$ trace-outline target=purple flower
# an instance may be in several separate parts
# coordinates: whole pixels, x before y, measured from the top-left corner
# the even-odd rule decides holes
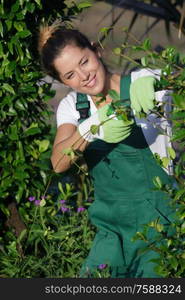
[[[63,212],[67,212],[69,209],[67,207],[63,206],[61,206],[61,211]]]
[[[35,201],[35,197],[34,196],[30,196],[28,199],[30,202]]]
[[[97,267],[100,269],[101,269],[101,270],[106,268],[108,266],[105,264],[101,264]]]
[[[82,212],[86,209],[83,207],[78,207],[77,210],[77,212]]]
[[[67,201],[63,200],[58,201],[62,204],[63,204]]]
[[[35,200],[34,203],[36,206],[39,206],[41,201],[39,200]]]

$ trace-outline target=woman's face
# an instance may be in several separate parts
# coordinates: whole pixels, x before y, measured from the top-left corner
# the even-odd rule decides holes
[[[55,59],[54,63],[55,69],[59,72],[61,81],[66,85],[77,91],[82,93],[96,96],[99,93],[103,92],[105,86],[106,72],[104,66],[100,60],[100,56],[98,53],[94,52],[88,48],[81,49],[77,46],[73,45],[67,45],[61,52],[61,54]]]

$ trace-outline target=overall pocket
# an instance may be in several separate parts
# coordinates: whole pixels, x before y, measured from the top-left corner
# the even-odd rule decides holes
[[[88,264],[88,260],[95,265],[103,264],[107,264],[109,266],[114,266],[123,265],[124,261],[121,244],[118,235],[112,232],[105,232],[107,231],[100,230],[96,235],[92,245],[92,247],[89,253],[89,255],[87,259]]]
[[[117,197],[119,198],[123,197],[138,196],[148,191],[148,186],[146,174],[144,165],[139,151],[128,152],[124,151],[118,151],[114,150],[116,151],[110,153],[102,159],[101,163],[97,164],[92,171],[92,175],[94,179],[94,183],[95,191],[100,198],[107,198],[109,199]]]

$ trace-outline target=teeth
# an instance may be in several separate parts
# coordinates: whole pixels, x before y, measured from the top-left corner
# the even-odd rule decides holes
[[[92,87],[93,86],[95,82],[95,78],[93,78],[87,85],[88,87]]]

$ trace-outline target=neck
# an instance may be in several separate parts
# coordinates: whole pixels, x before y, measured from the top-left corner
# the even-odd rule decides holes
[[[106,97],[108,96],[108,92],[111,88],[112,84],[112,80],[113,74],[109,73],[110,72],[107,72],[106,77],[105,84],[104,88],[102,92],[103,96]]]
[[[114,74],[110,74],[112,73],[107,72],[106,77],[105,86],[101,94],[103,94],[103,102],[102,100],[101,102],[102,97],[93,96],[92,98],[96,106],[100,107],[108,103],[112,102],[112,100],[109,95],[108,92],[110,90],[115,90],[119,95],[120,91],[120,75],[116,73]],[[101,101],[99,105],[99,102],[100,101]]]

